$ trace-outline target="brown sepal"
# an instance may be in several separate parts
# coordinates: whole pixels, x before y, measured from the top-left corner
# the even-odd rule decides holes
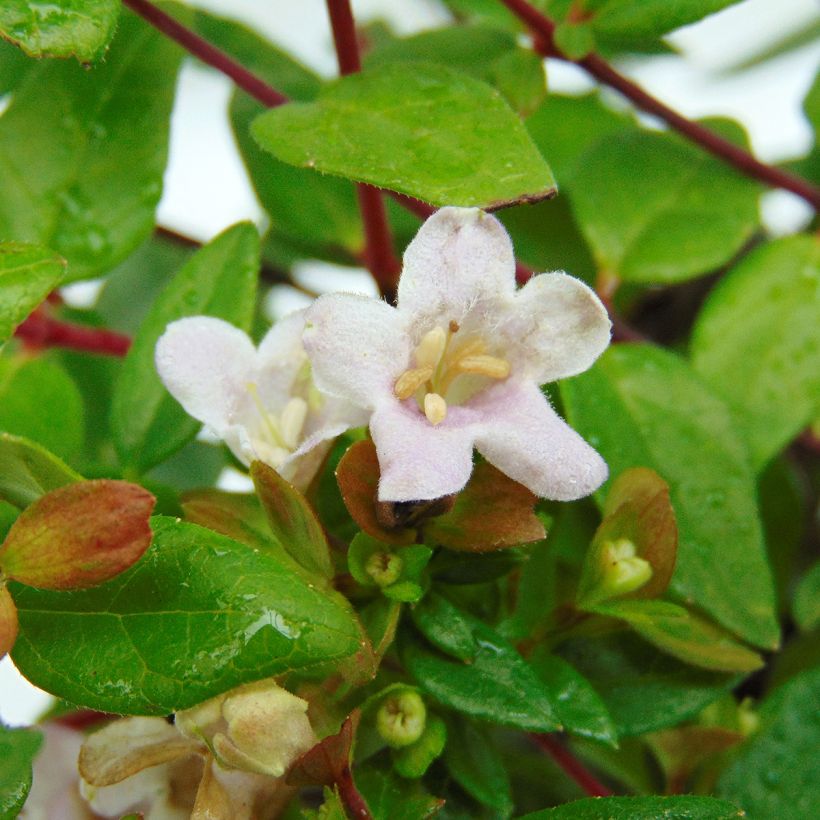
[[[294,763],[286,777],[286,783],[299,787],[315,785],[330,786],[340,781],[349,768],[353,742],[361,715],[360,709],[354,709],[343,722],[338,732],[325,738],[304,754]]]

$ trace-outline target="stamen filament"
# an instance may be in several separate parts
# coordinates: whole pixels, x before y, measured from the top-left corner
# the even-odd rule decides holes
[[[283,439],[277,424],[273,417],[266,411],[259,395],[257,384],[253,382],[248,382],[247,388],[260,415],[266,430],[274,443],[277,447],[288,448]]]
[[[299,442],[308,411],[308,404],[304,399],[297,397],[292,397],[286,405],[280,417],[281,435],[286,447],[291,450],[295,450]]]

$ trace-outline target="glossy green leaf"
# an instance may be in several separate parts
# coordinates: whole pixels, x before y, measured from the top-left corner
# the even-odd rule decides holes
[[[79,592],[43,592],[15,584],[10,587],[20,615],[20,633],[12,656],[25,677],[58,696],[89,708],[131,714],[167,714],[193,705],[237,685],[270,676],[339,662],[360,650],[362,638],[356,618],[345,599],[334,592],[320,591],[305,577],[267,553],[258,552],[221,535],[175,519],[157,517],[154,524],[154,543],[138,564],[103,586]]]
[[[394,769],[400,775],[405,778],[415,779],[423,777],[432,763],[441,755],[447,742],[448,731],[446,725],[442,719],[434,715],[428,715],[423,733],[419,739],[410,745],[392,751],[392,756]]]
[[[710,294],[694,328],[691,354],[694,367],[733,408],[742,431],[750,444],[755,466],[760,469],[793,438],[820,414],[820,310],[820,240],[815,236],[799,235],[777,240],[754,250],[731,271]]]
[[[761,727],[738,751],[732,762],[720,777],[716,790],[719,795],[735,802],[754,818],[776,818],[780,820],[803,820],[816,814],[820,801],[820,780],[818,776],[817,751],[820,746],[820,667],[815,667],[779,687],[765,700],[760,713]]]
[[[82,480],[81,476],[66,465],[57,457],[38,444],[23,438],[5,433],[0,433],[0,498],[20,508],[26,507],[47,492],[74,482]]]
[[[82,396],[73,380],[53,357],[31,358],[21,356],[0,358],[0,430],[33,440],[64,459],[71,460],[77,456],[83,444],[85,433]]]
[[[636,131],[614,135],[593,145],[583,155],[570,179],[573,211],[594,252],[599,269],[627,281],[650,283],[675,283],[703,274],[730,260],[751,236],[759,222],[758,206],[759,186],[702,150],[669,135]]]
[[[89,62],[101,57],[114,34],[120,11],[120,0],[57,0],[46,5],[30,0],[5,0],[0,9],[0,35],[18,45],[28,55],[34,57],[76,57],[81,63]]]
[[[561,645],[557,651],[590,682],[603,701],[615,725],[619,737],[629,737],[672,726],[694,716],[710,703],[718,699],[738,681],[737,676],[698,669],[660,652],[635,634],[624,632],[600,638],[578,638]]]
[[[704,619],[676,605],[663,601],[644,601],[614,600],[593,606],[592,611],[626,621],[636,632],[658,648],[687,663],[707,669],[722,672],[752,672],[763,666],[763,660],[758,654],[733,640],[723,631]]]
[[[42,743],[43,738],[40,732],[34,730],[19,728],[8,728],[0,723],[0,760],[4,761],[0,769],[0,819],[9,820],[17,816],[27,797],[32,781],[32,763]]]
[[[573,734],[594,739],[616,746],[617,736],[614,724],[604,703],[589,681],[560,656],[551,653],[538,646],[528,660],[531,666],[551,693],[558,718],[566,731]]]
[[[498,92],[484,83],[441,66],[416,64],[412,73],[400,65],[388,65],[378,71],[348,76],[325,87],[314,103],[293,103],[271,110],[253,121],[252,134],[263,148],[288,163],[392,189],[435,204],[494,206],[549,197],[555,192],[553,177],[520,121]]]
[[[390,818],[390,820],[424,820],[435,816],[443,805],[443,801],[427,793],[418,782],[404,780],[391,771],[385,771],[371,767],[364,767],[356,772],[355,778],[357,786],[364,797],[374,818]]]
[[[262,462],[254,461],[250,471],[259,498],[266,515],[270,529],[275,539],[295,561],[309,571],[325,579],[332,578],[333,570],[327,539],[320,523],[304,496],[274,470]]]
[[[447,745],[445,751],[445,762],[450,773],[462,788],[479,802],[496,810],[502,818],[511,817],[514,807],[509,776],[502,758],[485,728],[459,715],[449,723]]]
[[[36,62],[30,59],[18,48],[0,38],[0,95],[4,95],[21,84],[29,72],[36,67]]]
[[[773,584],[765,553],[756,502],[756,487],[744,444],[740,439],[728,408],[698,380],[685,362],[673,354],[647,345],[620,345],[607,351],[589,372],[562,383],[561,390],[570,423],[604,455],[614,476],[631,466],[651,466],[668,484],[679,527],[677,563],[671,584],[672,593],[696,605],[745,640],[762,647],[774,647],[778,641]]]
[[[795,621],[800,629],[807,632],[820,625],[820,562],[816,562],[804,575],[795,589],[793,607],[793,613]]]
[[[710,797],[686,795],[663,797],[658,796],[590,798],[572,802],[523,816],[520,820],[733,820],[743,816],[743,812],[730,803]]]
[[[0,246],[0,346],[12,335],[16,326],[22,322],[45,298],[61,281],[65,273],[65,261],[47,249],[25,244],[2,242]]]
[[[142,242],[153,229],[154,211],[160,198],[167,153],[170,115],[181,51],[170,41],[133,15],[125,15],[105,60],[88,70],[76,64],[50,61],[39,64],[17,89],[9,107],[0,120],[0,236],[45,245],[68,260],[67,280],[81,279],[106,272]]]
[[[455,607],[439,595],[430,594],[412,610],[414,622],[428,640],[447,655],[424,645],[417,636],[405,635],[400,648],[405,667],[421,688],[445,705],[478,719],[532,731],[554,731],[560,727],[552,695],[516,650],[489,626]]]
[[[115,444],[123,464],[144,471],[169,456],[194,436],[200,424],[186,414],[166,390],[156,373],[154,355],[156,343],[169,323],[184,316],[209,315],[223,319],[247,330],[252,320],[259,264],[259,237],[254,226],[241,222],[225,231],[193,255],[158,297],[143,323],[124,362],[113,400],[111,423]]]

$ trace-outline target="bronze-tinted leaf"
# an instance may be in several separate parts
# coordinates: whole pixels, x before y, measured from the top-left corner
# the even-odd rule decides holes
[[[386,543],[394,545],[403,545],[412,544],[416,537],[415,529],[401,527],[389,528],[380,520],[378,506],[377,492],[380,475],[377,455],[375,446],[371,440],[364,440],[355,443],[349,448],[340,461],[336,470],[336,476],[343,499],[351,516],[364,532]]]
[[[150,544],[151,534],[149,520],[155,501],[154,496],[142,487],[128,482],[102,479],[80,482],[56,489],[46,494],[22,512],[11,528],[0,551],[0,566],[5,575],[30,586],[59,590],[83,588],[100,584],[128,568],[140,558]]]
[[[531,491],[514,481],[489,463],[484,462],[476,466],[467,487],[457,497],[452,510],[427,522],[424,535],[440,544],[454,550],[474,552],[486,552],[543,539],[546,533],[543,525],[534,512],[536,497]]]
[[[314,511],[303,495],[272,468],[260,461],[253,461],[250,472],[258,495],[274,537],[292,558],[309,571],[324,578],[332,578],[333,572],[327,540],[323,529]]]
[[[300,757],[293,765],[286,777],[287,784],[299,787],[314,785],[332,785],[344,778],[346,770],[349,770],[352,745],[361,715],[360,710],[356,709],[344,720],[338,733],[326,737]]]
[[[15,604],[4,583],[0,588],[0,658],[4,657],[13,647],[19,630],[17,611]]]

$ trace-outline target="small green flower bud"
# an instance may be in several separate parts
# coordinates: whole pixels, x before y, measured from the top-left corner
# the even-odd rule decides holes
[[[598,588],[598,594],[602,597],[610,598],[625,595],[638,589],[645,584],[652,576],[653,571],[650,563],[646,560],[636,556],[636,547],[629,539],[622,538],[606,545],[605,554],[605,564],[601,581]]]
[[[394,748],[400,748],[411,745],[421,737],[424,731],[426,723],[426,707],[420,695],[414,690],[408,689],[389,696],[383,701],[376,715],[376,726],[380,735],[387,744]]]
[[[403,568],[403,562],[400,556],[396,554],[383,551],[375,551],[367,560],[365,566],[365,571],[379,587],[387,587],[394,583],[400,578]]]

